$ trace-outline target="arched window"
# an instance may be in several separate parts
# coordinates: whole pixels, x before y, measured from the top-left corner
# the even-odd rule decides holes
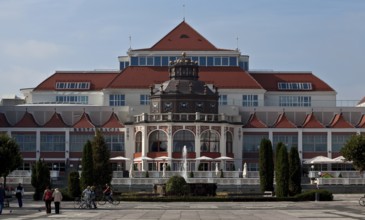
[[[195,152],[195,139],[194,135],[191,131],[185,130],[179,130],[181,131],[176,132],[173,137],[173,152],[181,152],[183,151],[183,147],[186,146],[187,150],[187,152]]]
[[[233,150],[232,145],[233,147],[232,134],[230,132],[226,132],[226,153],[233,153]]]
[[[142,152],[142,132],[137,132],[135,142],[135,151],[136,153],[141,152]]]
[[[158,130],[153,132],[152,132],[149,137],[149,152],[166,152],[167,150],[167,137],[166,133],[160,130]]]
[[[212,131],[208,130],[210,131],[206,131],[201,134],[201,152],[220,152],[220,142],[218,133],[214,131]]]

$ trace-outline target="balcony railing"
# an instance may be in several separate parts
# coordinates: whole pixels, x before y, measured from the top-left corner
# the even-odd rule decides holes
[[[149,114],[145,113],[138,115],[134,116],[134,122],[138,123],[143,122],[170,122],[168,121],[192,122],[196,121],[203,122],[240,122],[240,117],[238,116],[230,116],[223,114],[205,114],[197,112],[195,113],[169,113],[153,114]]]

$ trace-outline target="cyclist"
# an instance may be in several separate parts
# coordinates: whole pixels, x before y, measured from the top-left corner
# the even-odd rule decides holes
[[[112,191],[111,187],[107,184],[105,184],[105,190],[103,192],[105,197],[109,202],[112,201],[113,201],[112,196]]]

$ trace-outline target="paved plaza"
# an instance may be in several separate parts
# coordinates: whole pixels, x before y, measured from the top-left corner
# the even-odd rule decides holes
[[[12,201],[9,208],[4,209],[0,219],[11,219],[15,220],[30,219],[121,219],[176,220],[180,220],[184,219],[189,220],[210,220],[227,219],[238,220],[242,219],[249,220],[255,220],[268,219],[272,220],[291,219],[298,219],[302,220],[309,219],[317,219],[324,220],[328,219],[335,220],[339,219],[343,220],[350,219],[365,219],[365,207],[361,207],[358,203],[358,199],[363,195],[357,194],[335,194],[335,201],[331,202],[195,202],[173,202],[169,203],[153,202],[122,202],[117,206],[110,205],[98,206],[98,209],[75,209],[73,202],[62,202],[61,214],[54,214],[54,207],[52,207],[52,214],[46,214],[44,208],[43,202],[37,202],[25,199],[23,208],[17,208],[17,204],[15,200]]]

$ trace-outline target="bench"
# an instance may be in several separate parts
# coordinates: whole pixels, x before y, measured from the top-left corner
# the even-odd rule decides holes
[[[252,192],[251,194],[251,192],[245,193],[229,193],[226,195],[230,198],[241,197],[271,197],[273,196],[273,192],[271,191],[266,191],[263,193],[256,193]]]

